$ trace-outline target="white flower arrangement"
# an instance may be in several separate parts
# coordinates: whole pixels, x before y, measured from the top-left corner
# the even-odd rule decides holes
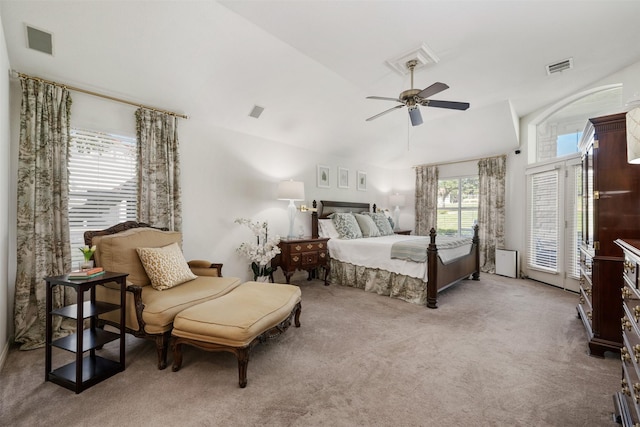
[[[269,264],[276,255],[282,253],[277,244],[281,241],[278,235],[269,239],[268,232],[268,222],[252,221],[245,218],[237,218],[234,223],[246,225],[253,233],[256,237],[256,243],[243,243],[238,247],[236,251],[247,258],[252,262],[251,267],[254,274],[254,281],[260,276],[270,276],[274,270]]]

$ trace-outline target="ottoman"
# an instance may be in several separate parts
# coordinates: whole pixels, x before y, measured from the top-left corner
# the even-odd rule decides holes
[[[208,351],[226,351],[235,354],[238,360],[239,386],[244,389],[247,383],[247,369],[251,348],[258,343],[279,335],[287,330],[294,318],[296,328],[300,326],[299,320],[301,309],[301,291],[297,286],[291,285],[251,282],[245,282],[221,297],[198,304],[182,311],[175,316],[172,333],[172,345],[174,353],[173,372],[178,371],[182,364],[182,345],[186,344]]]

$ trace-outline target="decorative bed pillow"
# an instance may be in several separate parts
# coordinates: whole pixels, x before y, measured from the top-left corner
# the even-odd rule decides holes
[[[378,228],[381,236],[393,235],[394,233],[392,228],[385,214],[381,212],[377,212],[375,213],[369,213],[369,215],[373,220]]]
[[[150,279],[152,287],[157,290],[165,290],[186,282],[197,278],[197,276],[191,272],[179,246],[176,242],[166,246],[157,248],[136,248],[137,252],[146,272]]]
[[[319,236],[322,237],[335,238],[339,238],[339,234],[334,225],[332,219],[318,219]]]
[[[356,219],[362,233],[363,237],[380,237],[380,232],[377,226],[371,217],[367,215],[359,214],[353,214]]]
[[[362,238],[363,236],[357,221],[352,213],[334,213],[330,215],[335,227],[338,232],[340,239],[353,239]]]

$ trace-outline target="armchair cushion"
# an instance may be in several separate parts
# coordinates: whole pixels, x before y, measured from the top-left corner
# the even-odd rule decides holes
[[[159,248],[135,248],[154,289],[162,291],[184,283],[188,281],[196,279],[196,275],[192,273],[186,261],[178,244],[174,242],[175,243]]]

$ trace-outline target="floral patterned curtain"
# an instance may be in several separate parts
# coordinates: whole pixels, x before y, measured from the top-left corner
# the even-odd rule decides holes
[[[437,229],[437,210],[438,188],[438,170],[437,166],[416,166],[416,191],[415,214],[416,226],[415,235],[429,235],[431,228]]]
[[[157,227],[165,227],[175,231],[180,231],[182,221],[181,206],[180,172],[178,146],[177,120],[174,116],[156,111],[140,108],[136,112],[138,151],[138,221],[145,222]]]
[[[71,270],[71,258],[68,217],[68,173],[67,166],[70,131],[69,123],[71,99],[67,89],[29,78],[21,78],[22,96],[17,185],[17,264],[14,311],[15,341],[22,344],[20,348],[26,350],[41,347],[45,344],[46,310],[46,286],[43,277],[63,274]],[[54,286],[52,301],[53,307],[57,308],[75,301],[75,290],[66,287]],[[74,322],[63,322],[60,316],[53,316],[53,337],[58,338],[74,331]]]
[[[478,162],[479,174],[479,220],[480,260],[480,268],[482,272],[495,273],[495,249],[504,247],[505,198],[506,155],[497,157],[482,159]]]

